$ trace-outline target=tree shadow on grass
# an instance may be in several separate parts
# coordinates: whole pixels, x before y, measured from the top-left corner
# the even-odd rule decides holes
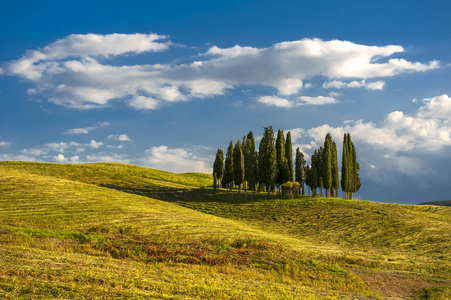
[[[244,192],[240,193],[236,191],[231,191],[223,189],[214,190],[210,188],[199,188],[185,189],[160,186],[148,186],[144,187],[142,186],[136,187],[125,185],[124,186],[111,184],[99,184],[99,186],[137,195],[143,196],[167,202],[214,202],[236,204],[241,204],[264,201],[264,200],[281,198],[279,194],[273,194],[269,196],[265,193],[260,193]]]

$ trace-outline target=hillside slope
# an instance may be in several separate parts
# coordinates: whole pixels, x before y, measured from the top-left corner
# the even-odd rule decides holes
[[[432,290],[432,286],[450,286],[450,255],[451,209],[444,207],[396,205],[336,199],[266,199],[266,195],[246,193],[240,194],[201,188],[211,184],[211,176],[200,174],[176,174],[121,164],[68,165],[12,162],[0,162],[0,229],[1,233],[0,262],[0,297],[22,297],[90,298],[107,296],[113,298],[250,298],[313,299],[329,297],[359,299],[374,298],[376,291],[386,296],[406,297],[425,287],[424,295],[450,295],[447,287]],[[399,282],[399,291],[388,283]]]
[[[330,296],[367,298],[373,294],[358,277],[338,266],[322,263],[276,242],[284,238],[251,227],[243,223],[196,212],[178,205],[74,180],[62,179],[60,175],[70,176],[66,165],[55,177],[30,173],[26,167],[47,169],[48,165],[32,164],[16,164],[16,168],[10,168],[11,164],[1,163],[0,196],[0,296],[7,299],[19,297],[24,299],[45,298],[110,298],[114,299],[147,298],[175,299],[198,298],[232,299],[241,298],[252,299],[264,297],[285,299],[294,298],[305,299]],[[95,176],[100,178],[109,171],[104,170]],[[169,186],[180,184],[170,181]]]

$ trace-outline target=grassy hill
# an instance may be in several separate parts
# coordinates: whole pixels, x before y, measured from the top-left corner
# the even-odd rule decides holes
[[[193,173],[177,174],[122,164],[99,164],[73,165],[9,162],[0,162],[0,297],[8,299],[65,298],[90,299],[192,299],[201,298],[224,299],[370,299],[415,296],[425,299],[450,298],[451,260],[451,208],[430,206],[409,206],[305,197],[298,199],[268,199],[262,194],[215,191],[205,187],[211,184],[211,176]]]

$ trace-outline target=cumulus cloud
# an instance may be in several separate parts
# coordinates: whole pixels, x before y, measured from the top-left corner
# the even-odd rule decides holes
[[[383,81],[367,82],[366,80],[356,81],[352,81],[348,83],[338,80],[335,80],[323,83],[323,88],[329,89],[330,88],[340,89],[345,88],[358,88],[363,87],[370,90],[381,90],[385,87],[385,82]]]
[[[94,140],[90,140],[92,141],[88,144],[91,148],[96,149],[100,148],[100,147],[105,144],[102,142],[97,142]]]
[[[132,140],[128,137],[129,136],[125,134],[121,134],[119,135],[110,135],[107,137],[109,140],[118,141],[126,142],[130,142]]]
[[[292,100],[288,100],[288,99],[275,96],[262,96],[256,101],[259,103],[265,104],[269,106],[273,106],[287,108],[291,108],[296,106],[307,105],[321,105],[339,103],[338,99],[328,96],[318,96],[314,97],[306,96],[302,96],[295,98]]]
[[[102,127],[106,127],[110,125],[109,122],[98,122],[95,126],[91,126],[82,128],[76,128],[70,129],[64,132],[64,134],[88,134],[90,131],[95,130]]]
[[[145,157],[140,161],[145,165],[154,168],[174,172],[192,172],[211,173],[212,169],[204,160],[196,156],[193,150],[184,148],[175,148],[171,149],[166,146],[162,145],[163,146],[153,147],[147,150]]]
[[[67,158],[62,154],[58,154],[58,155],[53,157],[53,160],[59,163],[77,163],[79,160],[79,156],[73,156],[69,158]]]
[[[333,127],[327,124],[306,130],[304,136],[310,136],[316,144],[320,145],[324,142],[324,137],[328,132],[337,140],[342,140],[343,134],[348,131],[351,134],[353,141],[361,145],[366,145],[368,151],[375,153],[380,153],[381,158],[390,159],[395,162],[398,170],[411,175],[417,173],[417,166],[422,166],[421,159],[415,157],[415,153],[421,153],[421,157],[424,158],[424,153],[439,153],[448,147],[451,147],[451,98],[445,94],[440,96],[423,99],[423,105],[418,108],[416,112],[409,114],[399,111],[395,111],[387,114],[379,123],[365,122],[363,120],[351,121],[347,121],[343,126]],[[372,166],[371,169],[377,169]]]
[[[296,105],[293,101],[287,100],[288,99],[272,96],[263,96],[258,99],[258,102],[264,104],[272,106],[287,108],[290,108]]]
[[[107,64],[117,56],[167,50],[171,45],[166,36],[154,34],[111,34],[107,35],[89,34],[73,34],[57,41],[41,49],[28,51],[18,60],[7,62],[3,65],[4,73],[28,79],[36,85],[27,92],[31,95],[41,95],[53,103],[75,109],[90,109],[108,106],[114,101],[126,101],[130,107],[140,110],[154,110],[166,103],[186,101],[192,98],[201,98],[223,95],[226,90],[242,85],[263,85],[275,88],[280,96],[296,95],[302,89],[312,85],[302,83],[307,79],[319,76],[335,79],[335,83],[328,82],[325,86],[360,87],[375,90],[384,88],[384,81],[366,82],[367,78],[394,76],[401,73],[431,70],[440,66],[436,60],[428,63],[410,62],[403,59],[391,59],[383,63],[382,59],[405,50],[398,45],[378,46],[359,45],[348,41],[311,39],[278,43],[266,48],[245,47],[237,45],[229,48],[220,48],[213,46],[205,53],[201,53],[195,62],[183,64],[153,64],[127,65]],[[339,78],[359,78],[363,81],[341,82]],[[295,105],[279,99],[277,104],[285,107]],[[268,98],[261,101],[272,101]]]

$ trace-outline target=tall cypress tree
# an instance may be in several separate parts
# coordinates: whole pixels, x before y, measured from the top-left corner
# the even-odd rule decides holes
[[[247,145],[246,138],[246,134],[242,139],[241,147],[244,160],[244,170],[246,169],[247,159],[247,148],[246,150]],[[244,182],[244,186],[245,192],[247,189],[247,180],[246,171],[243,184]]]
[[[301,152],[299,148],[296,149],[295,164],[295,169],[296,183],[297,181],[300,185],[301,189],[301,194],[304,195],[305,191],[304,182],[306,182],[306,170],[305,166],[306,162],[304,158],[304,154]]]
[[[293,154],[292,147],[291,132],[288,132],[286,137],[285,146],[285,156],[287,161],[288,173],[288,177],[286,181],[294,181],[293,170]],[[300,183],[301,185],[303,184],[301,183]]]
[[[352,172],[352,184],[350,190],[350,199],[352,199],[352,195],[359,190],[361,185],[359,173],[359,165],[357,161],[355,147],[351,139],[351,137],[349,133],[348,135],[349,141],[351,154],[352,158],[351,164]]]
[[[231,141],[227,150],[226,154],[224,171],[223,182],[224,185],[227,186],[232,190],[233,184],[233,141]]]
[[[213,175],[215,178],[216,182],[219,187],[221,187],[221,182],[224,172],[224,158],[223,151],[222,149],[218,149],[216,155],[216,156],[213,167]]]
[[[312,170],[315,172],[314,181],[315,190],[319,187],[320,195],[321,197],[323,195],[322,191],[323,185],[322,170],[323,166],[322,160],[323,152],[324,151],[323,147],[320,147],[320,149],[315,150],[314,154],[313,154],[311,159],[312,165]],[[315,191],[315,195],[316,195],[316,191]]]
[[[359,165],[356,158],[356,153],[354,144],[352,142],[351,137],[349,133],[345,133],[344,138],[343,146],[342,165],[342,180],[341,184],[343,192],[343,199],[352,199],[353,193],[359,190],[361,185],[359,174]]]
[[[285,155],[285,142],[284,135],[283,131],[279,129],[278,132],[276,142],[276,152],[277,168],[276,185],[280,185],[287,181],[286,180],[288,168]]]
[[[244,163],[244,158],[240,141],[238,140],[233,150],[233,180],[236,185],[238,185],[239,191],[241,193],[242,184],[244,181],[245,174]]]
[[[265,184],[267,187],[268,194],[270,194],[271,188],[274,186],[277,173],[277,169],[276,150],[274,143],[275,139],[274,136],[274,132],[272,126],[264,127],[264,133],[259,146],[259,156],[258,163],[260,172],[261,180],[261,184]]]
[[[246,141],[245,167],[245,177],[247,182],[250,189],[255,192],[255,186],[258,180],[258,171],[257,158],[257,154],[255,150],[255,141],[252,130],[247,135]]]
[[[342,158],[341,179],[341,186],[343,193],[343,199],[347,199],[348,198],[347,194],[348,188],[348,177],[349,173],[348,168],[349,170],[348,159],[348,150],[347,139],[347,135],[345,132],[343,139],[343,147]]]
[[[333,192],[333,197],[338,197],[338,190],[340,182],[339,181],[339,173],[338,164],[337,151],[337,147],[335,141],[332,141],[332,184],[331,189]]]
[[[321,171],[323,187],[326,189],[326,197],[330,197],[330,189],[332,185],[332,139],[330,134],[329,132],[326,136],[324,144],[324,149],[322,153],[322,166]]]

